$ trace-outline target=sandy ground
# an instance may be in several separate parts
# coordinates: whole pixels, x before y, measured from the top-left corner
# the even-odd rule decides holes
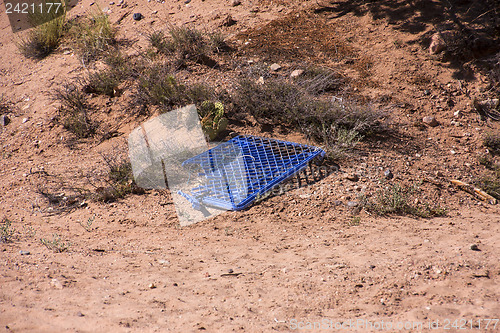
[[[131,54],[146,47],[146,33],[173,24],[188,24],[207,31],[221,30],[236,51],[221,58],[221,69],[201,68],[179,74],[229,86],[239,70],[250,62],[281,63],[283,76],[309,62],[331,67],[352,80],[344,92],[386,110],[396,134],[391,139],[363,142],[351,159],[340,163],[340,169],[309,185],[266,199],[244,211],[226,213],[188,227],[180,227],[169,192],[150,190],[144,195],[132,195],[111,204],[88,200],[78,209],[56,215],[38,189],[43,185],[61,192],[69,192],[67,185],[88,186],[84,173],[100,178],[105,166],[100,153],[108,153],[123,145],[128,134],[145,119],[129,118],[121,112],[128,96],[100,101],[109,123],[118,122],[121,136],[103,142],[87,141],[72,147],[65,143],[69,133],[52,121],[58,105],[51,97],[54,89],[86,72],[69,46],[63,45],[56,53],[41,61],[28,60],[18,53],[5,13],[0,14],[0,92],[12,102],[11,123],[1,129],[0,216],[10,219],[15,232],[11,242],[0,243],[0,332],[181,332],[219,332],[324,331],[338,324],[361,331],[375,331],[383,319],[385,331],[399,331],[388,327],[387,323],[413,325],[414,331],[459,331],[460,327],[476,331],[495,331],[500,314],[500,208],[478,200],[450,185],[451,178],[471,182],[484,170],[477,159],[486,153],[481,141],[486,132],[500,132],[499,122],[481,121],[470,105],[474,96],[488,97],[489,79],[473,66],[467,70],[429,56],[425,40],[439,23],[441,13],[428,7],[422,9],[430,18],[406,7],[397,13],[355,10],[341,1],[345,8],[334,11],[313,11],[319,7],[314,1],[243,2],[234,8],[229,1],[168,1],[164,3],[130,1],[125,8],[100,2],[100,8],[108,7],[112,23],[129,13],[118,25],[120,38],[134,41],[126,51]],[[356,216],[346,204],[360,193],[371,193],[386,186],[382,173],[389,168],[396,175],[391,182],[423,182],[420,199],[437,203],[449,211],[446,217],[428,219],[405,217],[378,217],[363,211]],[[299,133],[265,132],[258,126],[229,125],[233,131],[307,142]],[[55,253],[44,246],[39,239],[52,239],[54,233],[70,246],[67,252]],[[423,129],[413,125],[427,115],[435,116],[441,125]],[[97,4],[83,0],[69,14],[80,15]],[[229,13],[238,23],[228,28],[220,25]],[[142,12],[145,18],[135,23],[130,16],[134,12]],[[353,172],[361,176],[357,183],[344,178]]]

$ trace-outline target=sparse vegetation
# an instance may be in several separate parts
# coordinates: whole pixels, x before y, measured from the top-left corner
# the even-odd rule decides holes
[[[178,82],[171,67],[167,64],[161,64],[154,64],[143,69],[143,73],[139,76],[137,84],[137,91],[135,95],[135,104],[146,108],[150,105],[156,105],[162,107],[167,111],[176,106],[182,106],[186,104],[195,103],[198,107],[203,102],[209,100],[217,100],[216,92],[210,86],[203,84],[196,84],[189,86]]]
[[[103,13],[98,9],[97,13],[92,14],[90,18],[86,18],[76,23],[71,27],[70,32],[77,53],[84,65],[86,65],[98,59],[104,58],[109,52],[112,52],[116,42],[116,30],[111,24],[107,15]]]
[[[30,238],[34,238],[36,235],[36,230],[31,226],[29,226],[23,225],[23,234],[28,237]]]
[[[124,78],[124,73],[115,67],[113,67],[98,71],[90,72],[87,77],[85,81],[84,91],[87,93],[93,93],[101,95],[105,95],[113,97],[119,94],[119,86],[122,82]]]
[[[489,155],[485,155],[478,158],[478,162],[482,165],[486,167],[487,169],[494,170],[497,166],[495,163],[494,159]],[[500,165],[498,166],[499,168],[500,166]]]
[[[487,168],[487,169],[475,184],[475,185],[483,190],[498,200],[500,200],[500,164],[496,163],[490,156],[486,156],[481,158],[480,158],[479,162]]]
[[[12,223],[8,218],[4,217],[0,223],[0,243],[4,243],[11,242],[14,235],[16,231],[15,230],[12,226]]]
[[[344,158],[363,138],[356,130],[352,129],[347,129],[339,127],[333,125],[329,128],[323,128],[320,133],[323,137],[321,141],[328,147],[328,152],[330,156],[333,160],[338,160]]]
[[[95,214],[93,215],[87,219],[88,220],[84,223],[80,221],[79,224],[88,232],[92,232],[90,231],[94,230],[92,226],[95,219]]]
[[[373,200],[369,200],[363,197],[363,207],[367,210],[378,215],[406,215],[426,218],[443,216],[447,214],[446,209],[439,206],[433,206],[427,203],[421,203],[416,196],[418,189],[418,185],[405,186],[398,183],[394,183],[379,191]]]
[[[343,101],[331,101],[314,96],[304,89],[317,93],[324,92],[328,87],[324,72],[320,72],[318,79],[312,78],[304,80],[302,86],[280,79],[270,79],[261,84],[248,79],[241,80],[233,97],[233,102],[237,109],[254,116],[258,121],[275,125],[284,125],[303,132],[311,139],[324,144],[333,157],[341,157],[342,153],[352,149],[356,143],[360,141],[362,137],[380,133],[386,130],[382,122],[383,114],[379,111],[374,110],[367,106],[361,106]]]
[[[51,240],[43,238],[40,239],[40,242],[48,249],[52,251],[57,253],[61,253],[69,250],[71,243],[69,242],[64,242],[58,234],[54,234],[52,239]]]
[[[84,206],[81,204],[85,202],[86,191],[82,189],[74,188],[65,188],[72,193],[68,194],[60,191],[64,184],[59,184],[58,193],[45,187],[39,186],[36,191],[48,201],[49,207],[47,211],[52,215],[63,213],[67,213],[72,211],[78,208]]]
[[[488,133],[485,137],[483,142],[484,144],[489,150],[492,155],[500,155],[500,134]]]
[[[185,92],[187,88],[183,85],[178,83],[168,65],[162,64],[155,64],[150,67],[145,69],[145,72],[139,78],[137,86],[136,103],[140,105],[159,105],[171,107],[175,105],[179,105],[186,100]]]
[[[0,115],[3,114],[8,113],[11,109],[11,103],[2,93],[0,96]]]
[[[148,35],[148,39],[152,47],[157,50],[157,51],[162,53],[168,51],[169,45],[166,39],[165,33],[160,30],[156,30],[158,31],[154,31]]]
[[[312,95],[319,95],[328,92],[338,91],[345,84],[345,80],[337,73],[332,70],[327,68],[317,67],[308,67],[302,74],[295,78],[295,82],[308,93]]]
[[[208,43],[209,47],[212,51],[217,53],[229,50],[230,49],[226,42],[225,41],[224,36],[219,32],[216,32],[208,34]]]
[[[148,36],[152,47],[158,52],[165,55],[174,55],[175,59],[176,67],[180,67],[185,66],[188,60],[213,67],[216,63],[210,58],[210,54],[214,52],[219,52],[228,48],[220,34],[211,34],[207,35],[198,30],[186,27],[171,27],[168,31],[168,36],[162,31],[155,31]]]
[[[47,56],[57,48],[66,29],[66,19],[67,3],[63,0],[61,8],[63,15],[58,16],[54,13],[48,13],[33,15],[31,17],[32,23],[35,27],[30,30],[22,37],[17,42],[17,46],[22,55],[28,58],[41,59]]]
[[[127,194],[134,193],[138,194],[143,193],[143,189],[139,188],[135,183],[133,177],[131,164],[129,160],[119,156],[108,154],[110,155],[101,155],[109,168],[105,181],[108,185],[104,187],[97,187],[94,197],[97,201],[108,202],[116,201],[117,199],[122,198]]]
[[[178,53],[181,58],[190,58],[195,60],[199,57],[206,54],[207,50],[207,44],[206,40],[204,36],[200,31],[186,27],[173,27],[169,30],[170,40],[166,40],[165,44],[166,48],[159,50],[165,52],[174,52]]]
[[[488,175],[484,175],[479,181],[478,184],[480,187],[482,189],[492,196],[498,200],[500,200],[500,167],[498,167],[493,173]]]
[[[291,123],[293,119],[305,111],[306,107],[303,91],[295,85],[283,80],[273,79],[267,80],[264,84],[260,84],[250,79],[243,79],[238,84],[237,89],[233,97],[233,101],[238,109],[245,113],[250,114],[260,121],[267,121],[276,124],[282,122],[287,125]]]
[[[361,222],[361,217],[359,216],[353,216],[351,220],[348,223],[349,226],[359,226]]]
[[[72,133],[78,138],[86,138],[91,136],[96,133],[98,126],[91,118],[90,116],[92,109],[87,100],[87,97],[79,87],[74,85],[67,85],[60,89],[56,90],[55,99],[60,102],[59,113],[60,121],[66,129]]]

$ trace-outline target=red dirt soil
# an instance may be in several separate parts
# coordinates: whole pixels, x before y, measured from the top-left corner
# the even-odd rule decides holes
[[[0,14],[0,93],[14,104],[8,115],[12,123],[0,128],[1,159],[0,164],[0,217],[5,216],[16,230],[11,241],[0,243],[0,332],[233,332],[293,331],[293,320],[304,322],[364,320],[374,322],[422,322],[425,326],[417,331],[430,331],[427,323],[461,320],[479,330],[479,320],[500,318],[500,209],[450,185],[452,178],[472,183],[486,171],[478,160],[487,153],[482,141],[486,133],[500,133],[499,122],[481,120],[471,105],[473,98],[498,98],[492,79],[480,64],[496,55],[490,52],[482,58],[458,63],[428,55],[429,38],[444,17],[424,16],[428,11],[443,9],[438,1],[416,1],[430,7],[415,8],[398,3],[399,12],[358,1],[319,4],[315,1],[245,1],[236,7],[224,0],[150,2],[130,0],[127,7],[99,3],[100,8],[109,7],[111,23],[130,13],[117,24],[119,38],[131,41],[124,51],[132,55],[147,49],[147,34],[171,24],[192,26],[205,31],[221,31],[235,51],[219,56],[219,69],[200,66],[179,73],[185,80],[209,82],[230,90],[234,81],[250,63],[281,64],[280,72],[269,74],[288,76],[292,70],[311,64],[329,67],[339,72],[348,82],[340,94],[386,111],[393,137],[362,141],[350,158],[339,163],[341,169],[314,183],[258,202],[245,211],[227,213],[181,229],[168,191],[147,190],[142,196],[133,194],[110,204],[89,200],[80,208],[57,214],[39,190],[43,186],[69,197],[71,189],[90,186],[84,174],[102,178],[107,167],[100,155],[126,151],[126,136],[147,117],[132,117],[125,112],[131,93],[115,98],[96,98],[104,121],[122,134],[102,142],[91,139],[68,146],[69,133],[53,120],[58,106],[52,97],[55,89],[87,72],[72,49],[64,43],[55,53],[38,62],[20,56],[5,13]],[[428,219],[394,216],[378,217],[363,210],[357,215],[346,205],[360,194],[371,195],[391,183],[421,183],[419,199],[446,207],[448,216]],[[266,131],[250,120],[247,125],[230,123],[231,131],[315,144],[298,132]],[[56,253],[42,245],[40,238],[51,239],[54,233],[70,244],[68,251]],[[84,13],[98,4],[85,0],[70,11],[70,18]],[[423,116],[435,116],[440,126],[421,126]],[[230,27],[221,26],[228,13],[238,22]],[[386,168],[395,174],[391,181],[382,181]],[[131,20],[136,11],[146,16],[142,21]],[[346,179],[345,174],[359,174],[357,182]],[[473,6],[467,15],[484,13]],[[377,331],[364,326],[359,331]],[[83,225],[93,220],[87,231]]]

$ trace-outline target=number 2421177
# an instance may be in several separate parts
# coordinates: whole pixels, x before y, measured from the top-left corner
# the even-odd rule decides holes
[[[32,3],[12,3],[6,2],[5,4],[6,10],[6,14],[58,14],[61,9],[62,12],[62,2],[47,2],[38,4]]]
[[[445,330],[454,329],[460,329],[458,330],[467,329],[491,329],[495,330],[500,319],[473,319],[469,320],[463,319],[458,319],[454,321],[448,319],[444,319],[442,328]]]

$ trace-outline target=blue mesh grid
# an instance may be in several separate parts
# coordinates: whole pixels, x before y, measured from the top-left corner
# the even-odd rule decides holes
[[[249,206],[260,196],[264,194],[280,183],[286,180],[307,167],[308,163],[316,157],[323,158],[326,153],[321,149],[316,147],[278,140],[252,136],[238,136],[230,140],[183,162],[182,166],[188,168],[191,172],[198,171],[200,176],[204,177],[204,184],[191,189],[191,195],[181,191],[177,192],[190,201],[195,209],[200,209],[204,205],[229,210],[240,210]]]

